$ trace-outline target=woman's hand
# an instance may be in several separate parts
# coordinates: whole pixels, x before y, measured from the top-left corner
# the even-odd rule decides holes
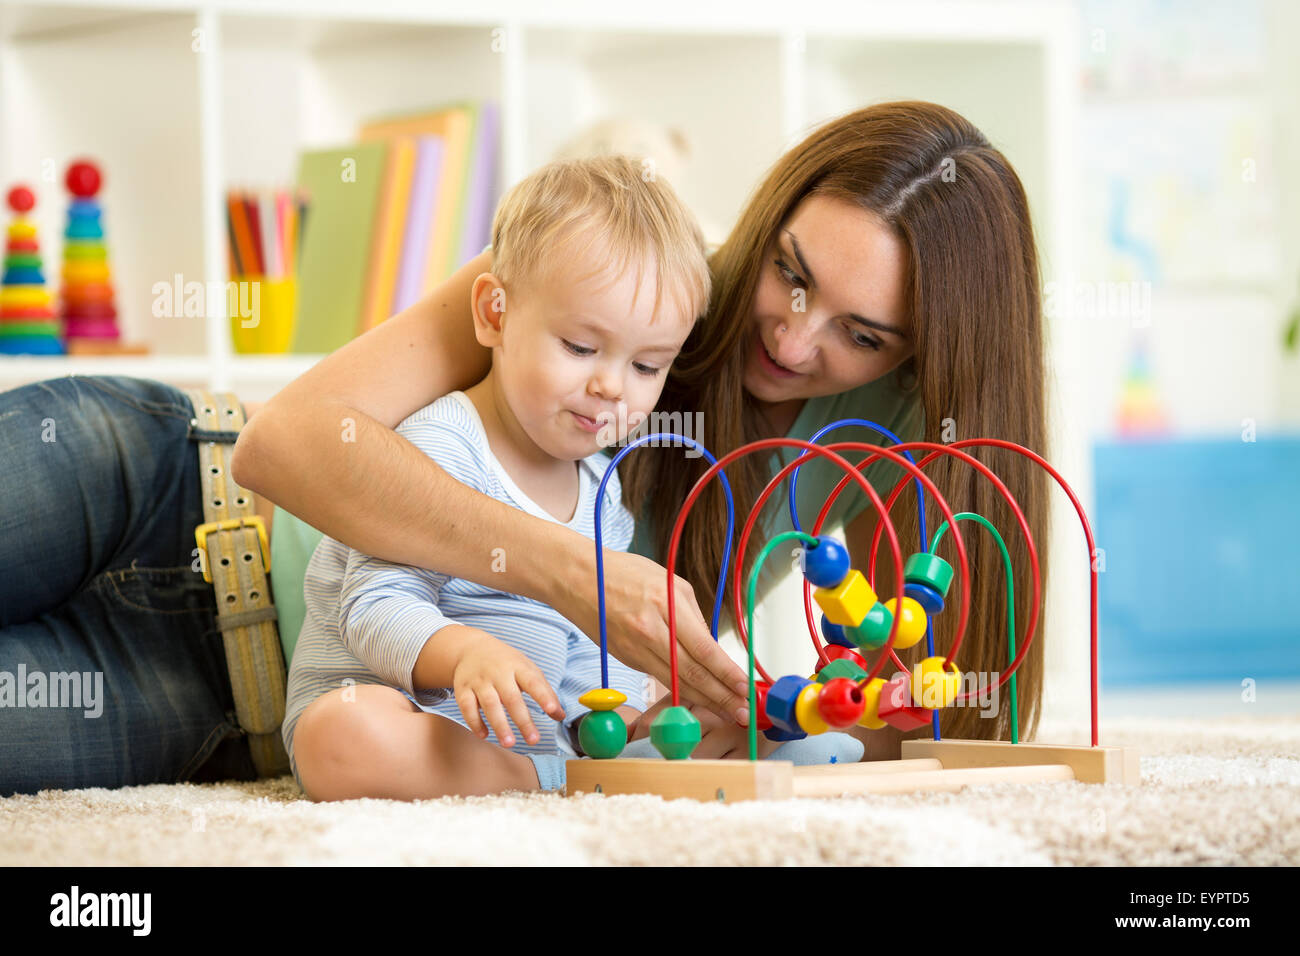
[[[694,759],[749,759],[749,727],[738,726],[734,721],[721,718],[706,709],[695,707],[688,707],[701,723],[701,742],[690,756]],[[671,695],[666,695],[628,726],[628,741],[648,736],[651,725],[660,712],[671,705]],[[770,741],[760,733],[757,742],[757,754],[759,759],[763,759],[781,746],[780,742]]]
[[[604,554],[604,573],[608,651],[621,662],[671,686],[666,569],[639,555],[607,550]],[[712,639],[711,631],[698,606],[692,587],[685,579],[675,575],[675,601],[679,687],[682,699],[706,706],[730,722],[748,723],[747,685],[744,673]],[[593,553],[573,569],[575,574],[565,606],[553,605],[598,644],[599,629]]]

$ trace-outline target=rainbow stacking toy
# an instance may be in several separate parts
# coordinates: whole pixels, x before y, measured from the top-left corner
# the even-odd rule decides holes
[[[61,312],[64,322],[64,335],[71,350],[78,342],[117,343],[120,337],[102,224],[100,203],[94,198],[102,185],[102,176],[96,164],[80,160],[69,167],[65,184],[75,198],[70,202],[63,251]]]
[[[52,297],[45,284],[36,226],[27,216],[35,206],[35,198],[30,189],[20,185],[10,190],[7,196],[8,207],[17,214],[7,230],[3,275],[0,279],[0,354],[58,355],[64,352],[58,321],[53,308]]]
[[[643,794],[722,801],[960,789],[975,784],[1062,781],[1135,784],[1140,780],[1137,749],[1098,746],[1097,679],[1097,572],[1092,528],[1074,492],[1044,459],[1017,444],[995,439],[902,443],[886,429],[862,419],[847,419],[822,427],[809,442],[779,437],[746,444],[718,460],[694,440],[674,433],[649,434],[627,444],[612,460],[597,496],[595,539],[601,649],[601,685],[580,698],[590,710],[579,726],[579,742],[591,758],[567,761],[566,793]],[[683,526],[697,498],[716,476],[722,483],[728,506],[727,541],[713,615],[714,640],[725,594],[735,514],[724,467],[743,456],[782,447],[798,448],[806,452],[775,475],[760,494],[737,541],[735,568],[743,568],[745,547],[766,500],[790,474],[789,504],[794,531],[775,536],[761,551],[750,574],[743,614],[739,573],[730,581],[738,633],[749,659],[749,760],[689,760],[702,735],[699,720],[679,702],[674,575]],[[688,494],[674,525],[666,564],[671,656],[671,704],[652,721],[649,739],[664,759],[619,758],[626,745],[627,727],[615,710],[625,698],[608,686],[608,675],[600,507],[609,477],[626,454],[645,443],[694,447],[712,464]],[[1070,499],[1081,522],[1091,573],[1091,746],[1020,743],[1015,710],[1015,675],[1035,635],[1042,598],[1038,555],[1024,514],[1007,488],[988,467],[962,449],[993,447],[1019,453],[1047,471]],[[954,513],[923,469],[942,455],[953,456],[986,477],[1008,503],[1026,543],[1032,581],[1031,611],[1020,641],[1008,623],[1007,666],[989,693],[1011,681],[1011,741],[940,740],[936,711],[977,697],[981,688],[962,689],[963,677],[956,661],[969,616],[970,575],[958,522],[972,521],[991,534],[1002,551],[1008,579],[1013,573],[1003,538],[988,519],[972,513]],[[774,550],[795,539],[802,544],[805,616],[817,660],[813,675],[770,676],[756,660],[751,639],[754,598],[762,564]],[[757,760],[757,731],[776,741],[853,728],[910,730],[930,725],[934,740],[903,740],[901,760],[796,767],[789,761]],[[854,568],[844,543],[819,533],[835,500],[852,480],[865,492],[879,515],[866,574]],[[795,507],[798,468],[820,456],[847,472],[825,502],[809,535],[801,529]],[[905,561],[889,513],[910,481],[916,486],[922,548]],[[954,576],[960,582],[955,635],[947,655],[935,652],[930,618],[944,611]],[[907,471],[885,503],[860,471],[882,457]],[[881,533],[886,534],[897,573],[890,599],[879,599],[873,575]],[[866,442],[816,443],[825,433],[847,424],[869,427],[895,443],[889,448]],[[928,655],[909,672],[893,651],[916,644],[926,637]],[[927,491],[946,521],[927,540],[924,498]],[[957,569],[936,553],[949,532]],[[849,451],[869,453],[855,466],[840,455]],[[886,679],[881,672],[891,659],[899,671]],[[822,609],[820,636],[812,608],[813,600]],[[916,463],[912,450],[929,453]]]

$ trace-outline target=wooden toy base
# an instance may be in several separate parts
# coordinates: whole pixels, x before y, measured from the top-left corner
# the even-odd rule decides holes
[[[902,760],[796,767],[788,761],[623,759],[617,760],[569,760],[566,765],[566,793],[654,794],[667,799],[686,798],[711,802],[725,802],[923,791],[955,791],[967,786],[997,783],[1028,783],[1076,780],[1082,782],[1133,785],[1140,783],[1139,754],[1135,748],[1070,745],[1013,744],[999,741],[946,740],[942,741],[910,740],[902,742]]]
[[[69,338],[66,343],[66,354],[73,355],[149,355],[151,350],[149,345],[125,344],[117,341],[109,340],[99,340],[88,338]]]

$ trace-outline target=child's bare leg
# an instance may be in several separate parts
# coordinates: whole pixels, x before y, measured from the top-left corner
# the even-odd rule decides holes
[[[421,711],[396,689],[377,685],[358,685],[329,692],[314,701],[301,715],[294,733],[294,755],[303,785],[311,799],[324,801],[369,797],[412,800],[454,795],[492,794],[507,790],[539,790],[538,775],[531,759],[479,738],[455,721]]]

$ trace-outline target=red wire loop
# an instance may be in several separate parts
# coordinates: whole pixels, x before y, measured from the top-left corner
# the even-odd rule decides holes
[[[862,442],[846,442],[823,446],[797,439],[773,438],[750,443],[734,450],[720,459],[705,472],[690,491],[675,521],[667,557],[667,572],[672,699],[674,707],[679,703],[675,602],[673,582],[676,556],[686,518],[702,491],[717,473],[741,456],[770,448],[783,447],[803,448],[807,453],[789,464],[779,473],[778,478],[818,456],[826,457],[846,471],[849,479],[855,480],[876,506],[890,535],[891,549],[895,559],[897,597],[902,598],[904,585],[902,557],[895,532],[878,494],[862,474],[832,449],[869,451],[894,462],[914,475],[930,492],[952,528],[961,578],[961,602],[954,648],[958,646],[966,628],[969,612],[969,571],[965,547],[954,516],[937,487],[918,467],[893,450]],[[767,497],[776,486],[775,478],[765,489],[752,509],[738,544],[734,568],[742,569],[744,548],[758,512]],[[733,597],[738,634],[744,647],[748,648],[748,640],[740,607],[741,570],[735,570],[733,577]],[[892,649],[899,625],[899,615],[895,615],[884,651],[868,676],[868,680],[876,678]],[[755,658],[756,667],[770,680]]]
[[[1034,582],[1031,616],[1020,651],[997,685],[1002,686],[1019,667],[1031,643],[1038,622],[1041,599],[1041,577],[1036,547],[1021,508],[1001,480],[984,464],[956,449],[971,447],[994,447],[1016,452],[1047,471],[1069,498],[1080,521],[1087,546],[1090,572],[1090,646],[1091,746],[1098,747],[1098,573],[1095,561],[1096,547],[1092,529],[1077,495],[1056,469],[1035,452],[1015,443],[998,439],[968,439],[942,445],[926,442],[899,443],[888,449],[867,443],[849,442],[820,446],[796,439],[776,438],[745,444],[722,458],[697,481],[679,512],[673,529],[667,561],[668,602],[673,705],[679,704],[674,576],[676,555],[686,517],[706,485],[722,468],[746,454],[775,447],[802,447],[807,453],[783,468],[764,489],[750,512],[738,543],[733,576],[733,599],[738,634],[744,648],[749,646],[741,606],[741,582],[744,550],[761,506],[789,472],[818,456],[826,457],[846,471],[823,506],[811,533],[818,534],[837,495],[854,480],[870,498],[880,517],[870,545],[868,576],[872,581],[882,528],[888,532],[896,572],[897,598],[902,599],[904,586],[901,551],[889,513],[905,486],[915,478],[929,490],[949,524],[958,556],[961,579],[961,607],[956,634],[944,666],[951,662],[965,634],[969,611],[969,572],[965,547],[954,515],[936,487],[920,470],[943,454],[953,455],[989,478],[1012,509],[1026,541]],[[860,472],[881,457],[894,462],[912,474],[899,480],[885,504]],[[893,650],[900,616],[895,615],[890,635],[867,679],[874,679],[889,656],[904,670]],[[828,662],[819,640],[811,608],[811,585],[804,580],[805,617],[821,664]],[[872,451],[870,456],[855,466],[835,454],[832,449]],[[915,466],[898,453],[912,449],[932,449],[932,453]],[[770,684],[771,679],[755,657],[755,666]],[[970,691],[955,699],[965,699],[976,691]]]

